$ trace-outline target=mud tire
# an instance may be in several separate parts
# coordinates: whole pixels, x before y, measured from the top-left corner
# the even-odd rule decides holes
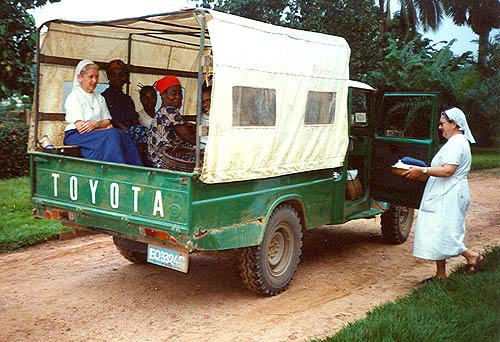
[[[147,263],[147,244],[140,242],[136,241],[113,236],[113,241],[117,249],[122,256],[126,259],[133,263],[138,264],[143,264]]]
[[[381,216],[381,228],[383,239],[390,244],[403,244],[407,239],[411,230],[414,217],[414,209],[391,204],[388,210],[385,211]]]
[[[263,239],[260,245],[244,248],[240,256],[240,275],[245,286],[253,292],[270,296],[276,295],[286,290],[297,268],[299,262],[302,249],[302,225],[299,216],[295,209],[288,205],[281,205],[274,210],[269,219]]]

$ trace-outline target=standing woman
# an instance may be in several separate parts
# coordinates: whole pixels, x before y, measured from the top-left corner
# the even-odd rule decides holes
[[[415,179],[423,174],[429,176],[424,192],[420,207],[415,230],[414,247],[414,256],[419,258],[436,261],[437,270],[434,276],[423,281],[446,278],[446,259],[456,256],[461,255],[467,259],[466,272],[470,274],[478,270],[484,262],[483,256],[468,249],[463,242],[466,233],[465,224],[465,217],[470,201],[470,195],[467,178],[471,165],[470,143],[475,143],[464,113],[459,109],[454,107],[445,111],[441,114],[439,128],[447,141],[432,160],[431,167],[412,167],[403,175],[410,179]]]
[[[135,146],[125,132],[111,126],[111,118],[104,99],[101,95],[95,92],[99,77],[99,67],[90,60],[86,59],[79,62],[76,68],[73,84],[73,90],[68,96],[65,103],[66,119],[67,125],[65,131],[64,144],[81,146],[81,153],[84,158],[118,163],[122,163],[143,166],[142,162]]]

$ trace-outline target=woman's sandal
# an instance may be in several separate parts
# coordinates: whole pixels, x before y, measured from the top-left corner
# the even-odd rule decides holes
[[[447,278],[436,277],[438,276],[434,276],[427,278],[421,281],[420,284],[423,284],[436,281],[445,279]]]
[[[470,275],[475,273],[481,269],[484,266],[485,260],[484,258],[480,253],[476,259],[474,264],[468,264],[466,265],[464,270],[464,274]]]

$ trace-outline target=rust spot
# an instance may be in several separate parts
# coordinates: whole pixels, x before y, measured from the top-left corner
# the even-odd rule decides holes
[[[208,233],[208,231],[206,230],[202,230],[200,227],[197,234],[196,232],[194,235],[195,240],[196,239],[198,239],[202,237]]]
[[[257,222],[260,224],[262,224],[264,220],[265,219],[261,217],[253,221],[249,221],[241,222],[240,223],[225,227],[220,227],[210,230],[203,230],[201,227],[197,230],[199,231],[192,236],[196,239],[199,239],[209,234],[211,234],[215,232],[221,232],[225,230],[232,229],[237,229],[238,227],[250,224],[253,222]]]

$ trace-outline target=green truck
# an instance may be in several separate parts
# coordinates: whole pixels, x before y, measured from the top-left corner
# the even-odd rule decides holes
[[[38,78],[30,141],[32,196],[35,217],[59,220],[64,224],[110,235],[120,253],[133,263],[152,263],[183,272],[189,272],[190,255],[198,251],[241,250],[240,265],[242,282],[252,291],[270,296],[276,295],[288,287],[300,260],[303,232],[322,225],[338,225],[355,219],[370,218],[381,214],[381,233],[388,243],[402,243],[407,239],[425,183],[407,180],[391,172],[391,166],[406,155],[429,162],[439,143],[437,132],[438,107],[436,94],[380,94],[367,84],[349,80],[349,46],[343,38],[279,27],[210,10],[189,9],[170,13],[102,22],[49,21],[40,27],[37,61]],[[126,89],[137,105],[138,94],[133,87],[138,84],[150,84],[168,73],[181,79],[184,93],[183,114],[196,116],[197,144],[192,168],[188,170],[150,168],[81,159],[77,147],[62,144],[65,121],[63,104],[70,88],[76,63],[87,57],[102,66],[112,59],[121,58],[129,65],[131,86]],[[201,125],[201,91],[206,82],[213,86],[209,126]],[[43,146],[47,138],[54,144],[52,149]],[[199,142],[205,136],[209,140],[203,148]],[[101,70],[101,82],[107,78]],[[97,89],[107,87],[104,81]]]

